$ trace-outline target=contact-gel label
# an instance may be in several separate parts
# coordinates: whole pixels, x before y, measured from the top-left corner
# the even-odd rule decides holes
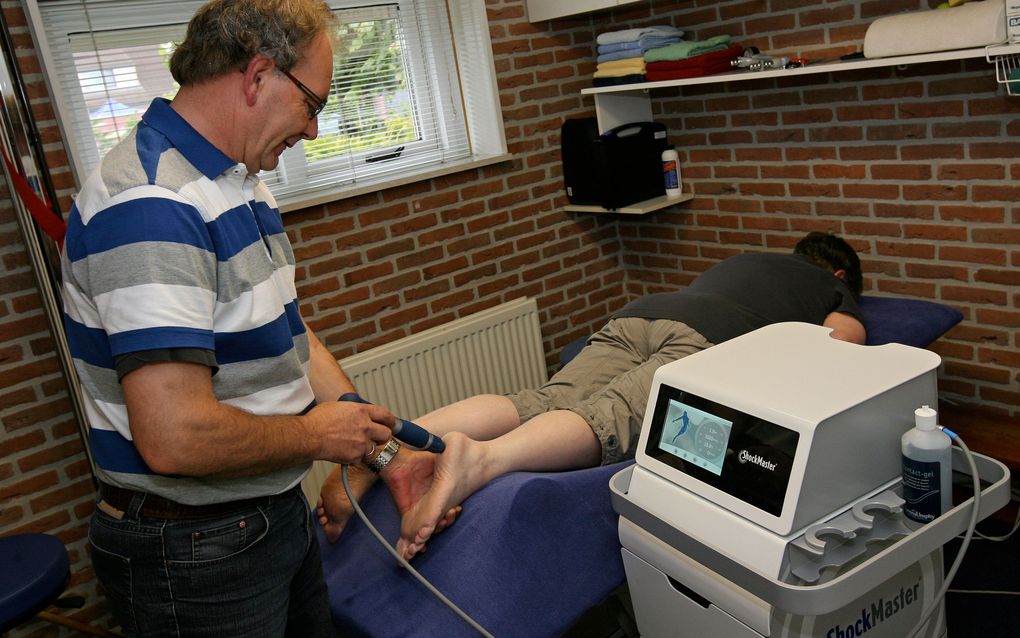
[[[907,517],[919,523],[928,523],[941,515],[940,470],[940,462],[927,462],[914,460],[903,456],[902,485],[903,497],[905,501],[904,512]]]

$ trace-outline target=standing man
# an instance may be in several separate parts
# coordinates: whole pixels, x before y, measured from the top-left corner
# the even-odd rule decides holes
[[[344,372],[300,317],[294,279],[295,260],[273,197],[255,174],[275,168],[284,149],[317,135],[317,116],[325,104],[332,78],[332,14],[322,0],[212,0],[195,14],[169,65],[181,88],[172,102],[157,97],[130,135],[110,152],[84,185],[71,212],[62,265],[66,325],[87,408],[92,452],[98,466],[101,493],[90,529],[93,565],[117,620],[130,636],[333,636],[317,541],[299,484],[315,458],[350,464],[375,459],[377,447],[389,441],[395,417],[385,408],[335,401],[341,393],[354,390]]]

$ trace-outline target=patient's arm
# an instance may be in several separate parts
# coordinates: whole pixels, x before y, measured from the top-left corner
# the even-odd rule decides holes
[[[832,329],[830,337],[862,345],[866,343],[866,331],[864,325],[854,317],[848,314],[840,312],[831,312],[826,318],[823,324],[824,326]]]

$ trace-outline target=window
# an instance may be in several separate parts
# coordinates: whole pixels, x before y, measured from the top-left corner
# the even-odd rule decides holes
[[[110,68],[99,68],[95,70],[78,71],[78,81],[84,93],[104,92],[107,88],[118,89],[140,87],[136,68],[132,66]],[[77,68],[85,68],[84,64]]]
[[[285,151],[276,170],[262,174],[282,205],[293,207],[461,169],[505,157],[506,150],[483,0],[392,0],[373,3],[327,0],[338,18],[339,37],[329,100],[318,120],[319,136]],[[177,88],[168,70],[168,58],[185,33],[188,19],[203,2],[193,0],[37,0],[28,6],[43,49],[48,76],[57,98],[59,117],[79,181],[98,164],[100,158],[136,124],[154,96],[172,97]]]

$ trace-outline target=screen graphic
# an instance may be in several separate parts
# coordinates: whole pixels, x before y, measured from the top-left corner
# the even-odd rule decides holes
[[[659,444],[661,450],[720,476],[722,471],[728,443],[733,424],[729,421],[670,398]]]

